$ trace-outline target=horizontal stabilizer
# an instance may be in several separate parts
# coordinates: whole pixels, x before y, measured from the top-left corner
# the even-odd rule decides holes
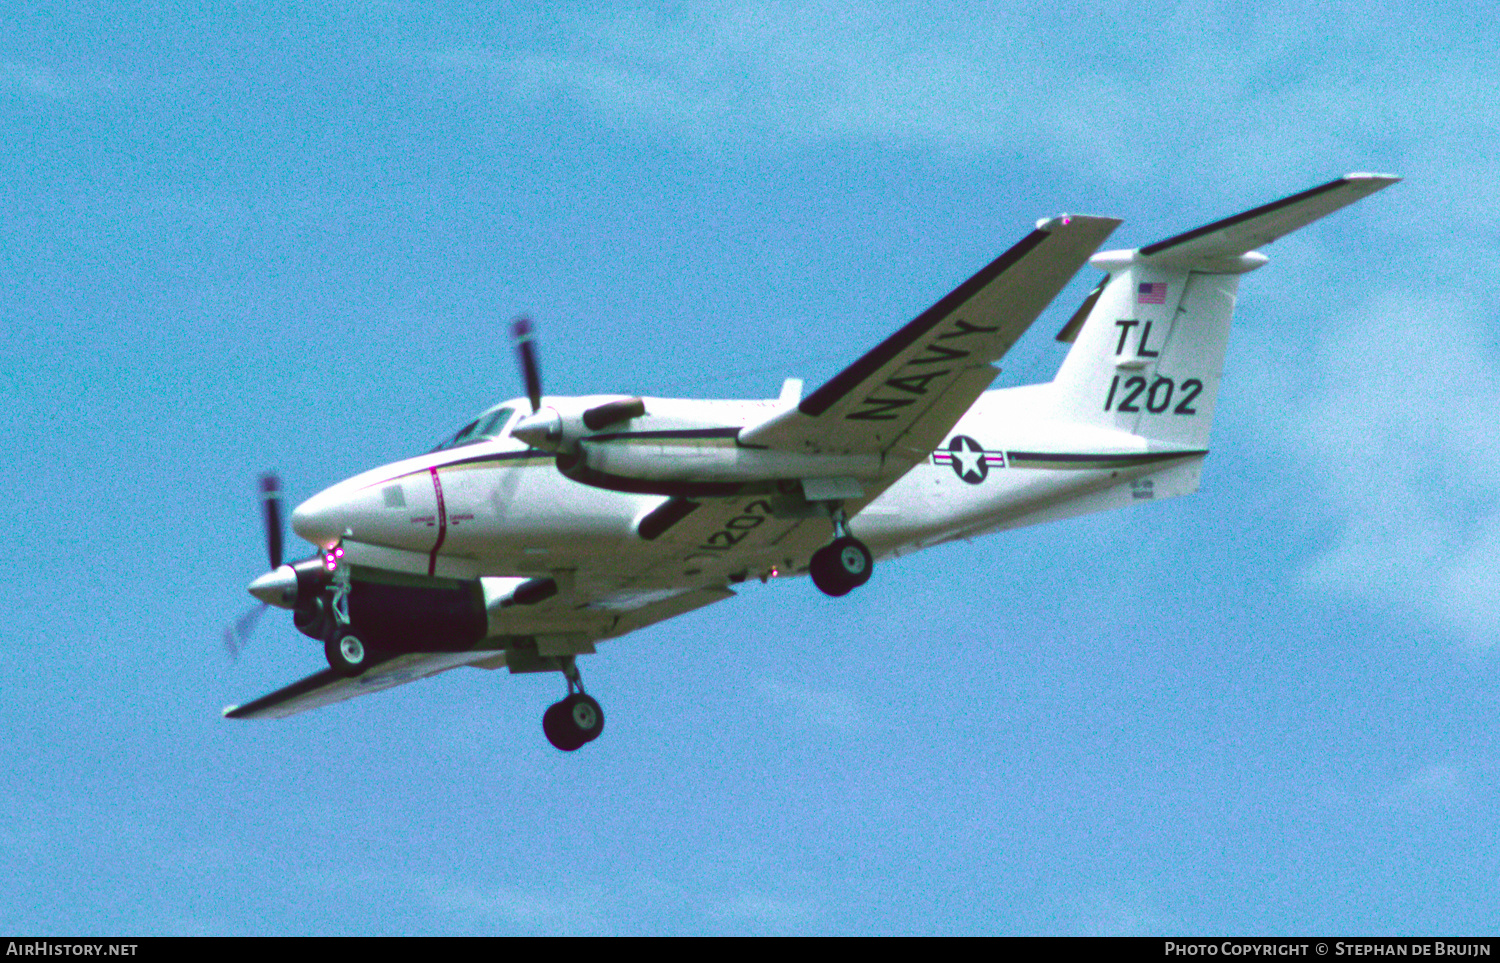
[[[1053,417],[1064,422],[1143,437],[1163,451],[1196,452],[1207,449],[1241,276],[1266,264],[1269,258],[1254,250],[1400,180],[1394,176],[1353,174],[1136,250],[1103,252],[1090,262],[1108,273],[1057,337],[1073,345],[1047,392]],[[1196,484],[1196,476],[1181,475],[1174,484],[1180,494]]]
[[[1399,181],[1400,177],[1365,173],[1352,173],[1336,180],[1141,248],[1139,254],[1153,262],[1192,262],[1237,258]]]

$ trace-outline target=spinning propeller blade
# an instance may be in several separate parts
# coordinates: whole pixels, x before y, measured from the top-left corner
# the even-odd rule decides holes
[[[530,319],[524,315],[513,321],[513,334],[532,411],[533,414],[540,410],[542,393],[541,382],[534,343],[534,336]]]
[[[282,565],[283,537],[281,515],[279,478],[273,473],[265,473],[261,479],[261,488],[263,496],[263,514],[270,566],[274,570]]]
[[[262,509],[269,562],[272,571],[280,567],[283,560],[283,528],[282,523],[280,485],[278,476],[268,472],[261,476]],[[223,630],[223,645],[231,661],[237,660],[240,652],[249,639],[251,632],[268,606],[267,602],[261,603],[245,612]]]
[[[235,622],[225,627],[223,634],[223,643],[225,650],[231,661],[236,661],[242,648],[248,641],[254,627],[269,606],[264,602],[244,612]]]

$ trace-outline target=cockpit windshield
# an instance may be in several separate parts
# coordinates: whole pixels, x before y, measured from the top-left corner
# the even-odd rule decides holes
[[[462,428],[452,436],[442,441],[432,451],[438,451],[468,445],[501,436],[515,410],[506,406],[482,416]]]

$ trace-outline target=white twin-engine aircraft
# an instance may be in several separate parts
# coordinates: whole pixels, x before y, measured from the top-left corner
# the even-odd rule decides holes
[[[312,558],[283,566],[276,480],[267,477],[266,517],[273,568],[248,588],[262,602],[291,609],[297,629],[324,642],[329,668],[224,714],[232,718],[281,717],[463,666],[563,674],[569,695],[546,710],[542,728],[557,749],[573,751],[601,734],[604,715],[584,691],[575,660],[604,641],[729,597],[736,582],[809,575],[820,591],[840,597],[868,581],[874,563],[951,540],[1194,492],[1199,484],[1240,276],[1268,262],[1256,249],[1395,182],[1395,176],[1352,175],[1142,248],[1095,253],[1120,221],[1068,214],[1043,221],[1019,243],[825,384],[804,397],[799,380],[788,380],[774,401],[543,396],[528,322],[515,325],[528,396],[493,407],[427,454],[368,471],[325,490],[294,510],[292,528],[320,549]],[[1086,261],[1107,273],[1057,337],[1073,345],[1051,383],[989,391],[998,361]]]

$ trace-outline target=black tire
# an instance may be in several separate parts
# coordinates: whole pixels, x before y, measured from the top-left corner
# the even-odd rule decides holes
[[[543,729],[548,741],[557,749],[567,752],[575,751],[583,745],[596,739],[602,731],[604,720],[603,712],[597,701],[585,694],[576,693],[549,707],[543,716]]]
[[[826,594],[833,597],[839,597],[866,583],[869,579],[873,569],[873,558],[865,545],[857,539],[847,536],[836,540],[813,555],[808,572],[817,587]]]
[[[370,649],[356,636],[346,631],[332,636],[325,642],[325,655],[332,670],[339,675],[349,678],[357,677],[365,671],[370,661]]]
[[[816,587],[826,595],[833,597],[840,597],[852,590],[853,585],[841,578],[837,566],[837,561],[830,550],[832,546],[826,546],[813,554],[809,568],[809,574]]]
[[[544,714],[542,722],[544,733],[549,742],[556,748],[565,752],[570,752],[579,748],[583,743],[565,717],[564,702],[558,702],[550,706]]]

